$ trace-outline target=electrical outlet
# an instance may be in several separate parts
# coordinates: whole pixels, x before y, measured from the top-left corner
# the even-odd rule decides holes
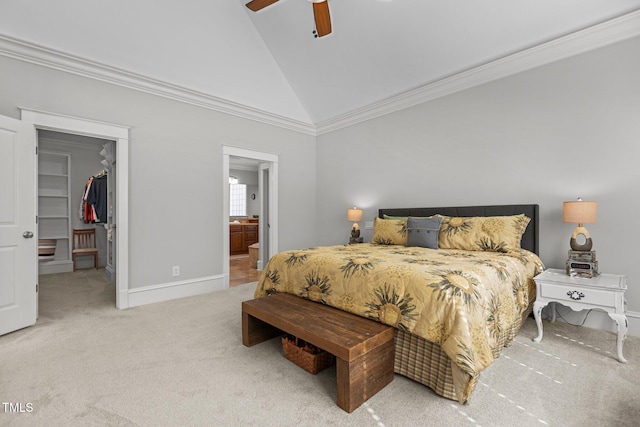
[[[180,267],[178,266],[173,266],[173,276],[179,276],[180,274]]]

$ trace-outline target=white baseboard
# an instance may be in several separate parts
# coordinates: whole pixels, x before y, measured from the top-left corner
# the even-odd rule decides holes
[[[584,310],[576,312],[559,304],[550,304],[543,309],[543,315],[545,319],[550,319],[553,307],[555,306],[557,311],[556,320],[568,323],[616,333],[617,329],[616,323],[610,318],[606,312],[599,310],[593,310],[587,315],[588,311]],[[630,336],[640,337],[640,312],[626,311],[626,315],[628,322],[628,328],[627,335]]]
[[[105,266],[105,275],[111,284],[116,282],[116,274],[115,270],[112,265],[108,265],[110,264],[106,265]]]
[[[71,260],[64,260],[60,261],[38,262],[38,275],[53,274],[62,273],[73,272],[73,264]]]
[[[128,294],[128,307],[134,307],[164,301],[202,294],[225,289],[225,284],[224,275],[219,275],[161,284],[139,288],[129,289]]]

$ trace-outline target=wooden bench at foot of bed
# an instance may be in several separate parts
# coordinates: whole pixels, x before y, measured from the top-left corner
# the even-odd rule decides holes
[[[336,356],[337,396],[337,405],[349,414],[393,380],[394,374],[394,331],[392,327],[327,306],[288,294],[280,293],[268,297],[242,302],[242,330],[243,344],[249,347],[285,333],[291,334]]]

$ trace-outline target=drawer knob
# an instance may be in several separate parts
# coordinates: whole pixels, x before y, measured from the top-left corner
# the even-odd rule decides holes
[[[574,300],[578,300],[582,299],[585,295],[581,292],[575,290],[573,291],[568,291],[567,294],[570,298]]]

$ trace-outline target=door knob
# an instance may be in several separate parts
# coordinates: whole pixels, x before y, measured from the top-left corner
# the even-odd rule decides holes
[[[23,234],[23,237],[26,239],[32,238],[34,236],[33,232],[29,231],[25,231]]]

